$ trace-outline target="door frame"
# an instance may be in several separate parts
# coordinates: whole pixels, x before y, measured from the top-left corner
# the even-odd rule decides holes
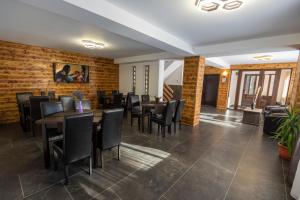
[[[205,99],[206,88],[204,86],[205,76],[216,76],[218,77],[217,92],[216,103],[215,107],[217,107],[218,98],[219,90],[220,79],[221,75],[216,73],[217,74],[204,74],[203,81],[202,93],[201,102],[201,106],[205,105],[203,103],[203,99]]]
[[[254,88],[252,96],[255,96],[256,94],[256,88],[257,90],[256,86],[256,84],[258,88],[260,85],[261,73],[259,74],[245,74],[244,79],[244,81],[242,93],[242,107],[243,105],[243,101],[246,101],[245,97],[246,87],[247,81],[247,77],[250,77],[249,87],[248,90],[248,94],[250,90],[251,78],[251,77],[255,77]]]
[[[289,82],[288,89],[287,93],[289,94],[290,90],[290,85],[292,77],[293,69],[294,68],[276,68],[274,69],[233,69],[230,71],[234,70],[238,70],[238,75],[236,91],[235,95],[234,106],[234,110],[243,110],[239,108],[238,109],[238,104],[240,96],[239,92],[241,88],[241,86],[242,76],[243,72],[252,71],[259,71],[260,78],[259,81],[259,85],[260,87],[263,83],[264,79],[264,72],[267,71],[276,71],[276,75],[277,74],[279,73],[279,77],[280,79],[281,71],[284,70],[290,70],[290,78]],[[258,100],[256,101],[260,102],[262,89],[258,96]],[[275,82],[278,82],[277,84],[279,84],[279,79],[277,81],[275,78]],[[276,95],[277,97],[278,90],[275,90]],[[258,105],[260,104],[259,102]]]

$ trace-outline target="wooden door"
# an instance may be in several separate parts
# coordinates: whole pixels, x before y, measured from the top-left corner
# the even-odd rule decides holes
[[[220,75],[204,75],[203,85],[202,96],[202,105],[207,105],[216,106],[217,102],[218,92],[219,83]]]
[[[259,85],[259,81],[260,75],[258,74],[246,74],[245,76],[243,89],[242,98],[242,107],[250,107],[253,102],[254,99]]]
[[[277,94],[278,90],[278,86],[280,77],[280,70],[272,71],[264,71],[263,73],[262,90],[260,98],[259,107],[262,108],[269,105],[275,105],[276,103]]]

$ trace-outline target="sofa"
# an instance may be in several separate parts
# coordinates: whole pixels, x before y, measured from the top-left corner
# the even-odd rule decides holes
[[[266,134],[270,135],[274,135],[276,131],[280,125],[280,121],[281,122],[283,118],[287,117],[287,109],[289,109],[285,106],[266,106],[264,109],[263,113],[264,117],[264,121],[263,132]]]

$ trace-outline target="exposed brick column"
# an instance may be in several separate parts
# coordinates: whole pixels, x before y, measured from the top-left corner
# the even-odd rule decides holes
[[[295,70],[295,78],[291,93],[290,102],[291,105],[295,107],[299,112],[300,108],[300,53],[299,55],[298,62],[297,66]]]
[[[184,68],[183,83],[182,96],[185,101],[186,101],[184,110],[183,111],[182,123],[188,125],[194,126],[198,124],[200,119],[201,100],[202,94],[203,79],[204,75],[205,63],[205,58],[200,56],[197,56],[193,57],[186,57],[184,60]]]

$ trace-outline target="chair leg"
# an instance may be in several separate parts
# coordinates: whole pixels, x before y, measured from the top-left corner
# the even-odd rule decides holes
[[[54,171],[57,171],[58,167],[58,164],[55,158],[54,163]]]
[[[162,129],[162,136],[165,137],[165,126],[163,126]]]
[[[158,125],[158,135],[160,132],[160,125],[158,123],[157,127]]]
[[[118,160],[120,160],[120,145],[118,145]]]
[[[68,179],[69,171],[68,165],[64,165],[64,169],[65,179],[65,185],[68,185],[69,181]]]
[[[103,168],[103,153],[101,149],[100,152],[100,168]]]
[[[89,161],[89,175],[92,175],[92,156],[90,156]]]
[[[144,116],[142,115],[141,117],[141,121],[142,131],[144,134]]]
[[[148,122],[147,129],[151,128],[150,127],[150,114],[148,117]]]
[[[26,132],[29,132],[31,127],[30,124],[30,119],[27,118],[26,121],[26,126],[25,124],[26,128]]]
[[[138,118],[138,128],[140,132],[140,130],[141,118],[139,116]]]
[[[31,126],[32,136],[35,137],[35,131],[34,122],[31,121]]]
[[[152,132],[152,121],[150,119],[149,126],[149,131],[151,135]]]
[[[52,155],[53,156],[54,164],[54,171],[57,171],[58,167],[57,158],[56,160],[54,153],[54,149]]]
[[[176,122],[174,120],[174,133],[176,133]]]
[[[181,119],[179,122],[179,130],[181,130]]]
[[[168,128],[168,132],[170,135],[171,131],[171,125],[169,125]]]

